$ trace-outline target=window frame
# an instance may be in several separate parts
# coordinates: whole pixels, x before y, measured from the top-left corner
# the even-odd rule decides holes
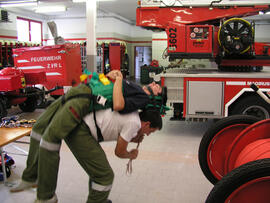
[[[28,32],[29,36],[29,42],[33,42],[31,40],[31,22],[39,23],[41,26],[41,46],[43,43],[43,26],[42,21],[40,21],[29,19],[23,17],[19,17],[18,15],[17,20],[23,20],[28,22],[29,28]],[[18,35],[17,38],[18,40]]]

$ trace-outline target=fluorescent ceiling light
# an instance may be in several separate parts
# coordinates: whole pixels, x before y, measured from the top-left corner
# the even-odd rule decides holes
[[[43,7],[39,7],[35,9],[35,12],[38,13],[42,13],[57,12],[63,12],[67,10],[68,9],[64,6],[45,6]]]
[[[7,2],[2,2],[0,3],[0,7],[16,7],[31,6],[37,6],[37,1],[11,1]]]
[[[2,5],[2,2],[4,4],[8,4],[11,3],[9,4],[18,3],[26,3],[33,2],[37,2],[37,0],[16,0],[12,1],[0,1]]]
[[[86,0],[71,0],[75,3],[86,2]]]
[[[72,3],[78,3],[85,2],[88,0],[71,0],[74,2]],[[96,0],[96,2],[100,2],[111,1],[116,1],[114,0]],[[94,0],[90,0],[92,1]]]

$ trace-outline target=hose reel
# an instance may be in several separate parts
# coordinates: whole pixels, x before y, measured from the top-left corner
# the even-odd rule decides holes
[[[253,27],[251,23],[243,19],[239,18],[233,18],[224,22],[222,26],[220,28],[218,34],[218,40],[220,45],[226,53],[227,54],[232,55],[236,55],[243,54],[247,52],[251,49],[251,47],[254,42],[254,31]]]

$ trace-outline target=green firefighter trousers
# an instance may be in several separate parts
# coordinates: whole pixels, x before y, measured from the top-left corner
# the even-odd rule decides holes
[[[31,134],[30,147],[27,162],[27,166],[23,173],[22,178],[23,180],[32,182],[38,180],[37,198],[44,200],[49,199],[54,195],[56,188],[57,178],[60,158],[59,153],[62,138],[66,143],[80,164],[89,176],[89,194],[87,203],[102,203],[106,202],[113,182],[114,175],[104,152],[99,144],[91,135],[89,128],[81,119],[88,113],[91,108],[91,102],[85,98],[77,98],[69,100],[64,104],[61,103],[61,98],[56,101],[43,113],[34,126]],[[80,93],[88,92],[90,95],[91,91],[88,87],[80,86],[80,87],[71,89],[66,96],[68,97]]]

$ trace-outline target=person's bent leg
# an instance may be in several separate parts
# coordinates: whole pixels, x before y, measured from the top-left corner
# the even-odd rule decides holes
[[[38,174],[38,178],[37,199],[40,200],[46,200],[50,199],[55,195],[55,191],[56,189],[58,172],[59,164],[60,159],[59,152],[61,146],[61,142],[57,143],[50,142],[42,138],[40,145],[39,153]]]
[[[38,157],[39,147],[41,136],[32,130],[31,134],[30,135],[30,145],[27,160],[27,165],[23,172],[21,180],[18,183],[18,184],[10,189],[10,192],[19,192],[33,187],[37,187],[37,181],[38,161]]]
[[[28,154],[26,167],[23,172],[22,176],[22,180],[30,182],[35,182],[37,179],[38,161],[38,156],[39,148],[41,137],[42,136],[38,134],[33,131],[32,130],[30,137],[30,145]]]
[[[109,164],[109,163],[103,150],[96,140],[88,133],[90,133],[83,124],[82,126],[69,136],[65,140],[70,149],[80,164],[89,176],[90,177],[89,182],[89,194],[88,198],[87,203],[107,203],[107,199],[109,195],[112,185],[114,177],[113,171]]]
[[[51,104],[47,109],[37,120],[37,121],[33,127],[33,128],[30,135],[30,145],[27,160],[26,167],[22,175],[22,180],[25,181],[29,182],[33,182],[37,181],[38,161],[39,146],[43,134],[50,122],[55,113],[59,108],[61,104],[61,102],[59,98],[58,100]]]

